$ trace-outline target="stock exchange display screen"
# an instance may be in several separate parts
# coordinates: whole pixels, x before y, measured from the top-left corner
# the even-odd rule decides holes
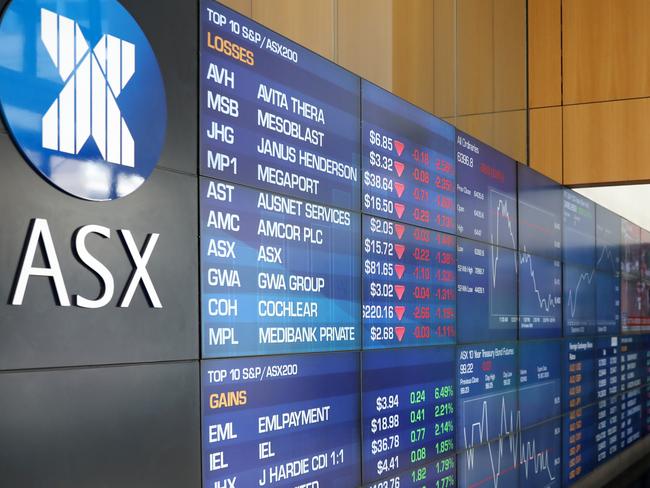
[[[602,463],[618,452],[619,412],[619,355],[618,351],[619,339],[616,335],[596,338],[595,354],[596,372],[597,377],[596,392],[597,403],[595,440],[596,448],[596,463]]]
[[[519,250],[526,254],[542,256],[555,260],[562,260],[563,190],[559,184],[521,164],[518,166],[519,244]]]
[[[455,343],[455,330],[456,240],[455,236],[427,229],[363,215],[363,316],[364,348],[372,348]]]
[[[517,351],[515,343],[506,343],[500,344],[489,343],[477,345],[457,347],[457,415],[456,438],[459,449],[468,449],[506,435],[516,430],[517,394]]]
[[[367,213],[397,221],[450,233],[455,233],[455,151],[454,140],[455,130],[452,126],[376,86],[364,80],[362,84],[362,158],[363,180],[362,210]]]
[[[215,357],[357,348],[361,345],[360,320],[360,216],[352,210],[359,210],[359,79],[335,65],[220,5],[205,0],[201,5],[201,96],[200,165],[202,174],[225,181],[200,179],[202,324],[204,356]],[[276,53],[278,44],[283,46],[283,56]],[[236,45],[239,57],[232,57]]]
[[[596,271],[596,325],[598,334],[614,335],[620,333],[621,317],[621,282],[620,273],[611,273],[603,271]]]
[[[459,343],[482,342],[492,340],[516,340],[518,319],[517,300],[517,252],[511,249],[503,248],[465,239],[457,238],[457,334]]]
[[[563,296],[564,312],[563,316],[565,336],[578,335],[593,335],[596,331],[596,306],[598,275],[595,268],[586,268],[565,263],[563,269]],[[601,291],[605,294],[608,290],[606,281],[600,283],[606,288]],[[607,311],[602,311],[611,318],[612,314]],[[609,306],[614,307],[614,302],[609,302]],[[614,292],[613,287],[609,292]]]
[[[203,468],[204,486],[257,486],[296,487],[309,483],[325,486],[360,486],[359,411],[359,359],[357,353],[330,353],[323,354],[230,359],[204,361],[202,366]]]
[[[596,450],[594,444],[597,413],[596,402],[597,371],[595,361],[596,343],[591,339],[565,339],[563,343],[564,379],[564,452],[565,478],[568,483],[576,480],[592,469],[596,458]]]
[[[531,339],[560,337],[562,332],[562,266],[560,260],[552,260],[520,251],[519,256],[519,316],[520,328],[519,335],[520,339]]]
[[[622,221],[621,217],[600,205],[596,205],[596,267],[601,270],[611,273],[619,273],[621,270],[621,231]]]
[[[206,0],[200,2],[198,163],[199,253],[200,260],[202,463],[204,487],[335,488],[552,488],[570,485],[650,432],[650,338],[641,334],[650,331],[650,232],[494,149],[482,141],[218,3]]]
[[[572,190],[563,189],[563,261],[589,268],[594,267],[596,251],[596,211],[594,202]]]
[[[510,158],[463,132],[456,131],[456,201],[457,215],[456,219],[458,235],[496,246],[517,249],[517,199],[516,190],[517,184],[516,163]]]
[[[334,64],[238,14],[211,1],[201,2],[200,170],[203,175],[338,207],[359,211],[360,177],[359,132],[358,128],[360,107],[359,78]]]
[[[360,261],[359,241],[360,225],[359,215],[351,212],[232,184],[202,178],[200,186],[201,213],[201,281],[203,297],[203,352],[209,357],[358,348],[360,344],[359,320],[360,310],[359,284]]]
[[[562,381],[561,340],[521,342],[519,346],[519,422],[524,429],[554,417],[559,417],[562,412],[561,398],[562,390]]]
[[[621,394],[619,398],[619,450],[623,449],[640,439],[644,429],[643,422],[643,407],[642,384],[648,380],[645,373],[643,352],[645,347],[645,336],[630,336],[628,337],[621,337],[619,350],[620,356],[620,388]]]
[[[621,271],[626,276],[640,277],[640,261],[641,239],[641,231],[640,227],[622,218],[621,223],[621,242],[622,246],[621,253]]]
[[[372,482],[405,471],[413,472],[418,479],[418,469],[436,459],[453,453],[455,448],[455,352],[453,347],[425,348],[408,350],[400,349],[369,351],[362,353],[363,478],[365,482]],[[426,473],[434,473],[429,468]],[[424,482],[427,478],[418,480]]]

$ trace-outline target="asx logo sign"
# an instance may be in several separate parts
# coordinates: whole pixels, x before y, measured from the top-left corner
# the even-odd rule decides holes
[[[42,142],[44,148],[77,155],[91,136],[105,161],[133,167],[135,162],[135,143],[117,104],[117,97],[135,73],[135,45],[110,35],[104,35],[91,50],[78,24],[73,20],[41,8],[41,38],[65,85],[42,119]]]
[[[31,165],[46,179],[64,191],[84,199],[102,201],[116,199],[130,194],[143,184],[156,166],[164,142],[166,125],[166,95],[156,57],[145,35],[130,14],[115,0],[60,1],[54,0],[13,0],[6,9],[0,25],[0,110],[14,141]]]

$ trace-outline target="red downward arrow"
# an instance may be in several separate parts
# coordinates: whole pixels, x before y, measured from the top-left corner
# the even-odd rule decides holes
[[[404,143],[398,140],[394,140],[394,145],[397,152],[398,156],[401,156],[405,146]]]
[[[403,255],[405,251],[405,245],[399,244],[395,244],[395,249],[398,257],[401,261]]]
[[[405,266],[400,264],[396,264],[394,267],[397,275],[399,279],[401,279],[405,271]]]
[[[399,300],[402,300],[405,290],[405,286],[403,285],[394,285],[395,290]]]
[[[396,233],[399,239],[401,240],[403,236],[405,229],[404,225],[400,224],[395,224],[395,227]]]
[[[404,336],[406,328],[403,326],[396,326],[395,329],[396,335],[398,339],[399,342],[401,342]]]
[[[399,320],[401,321],[404,315],[405,311],[405,306],[395,306],[394,308],[398,319]]]
[[[405,210],[405,205],[400,203],[396,203],[394,204],[396,212],[398,216],[398,218],[402,218],[403,215]]]
[[[403,172],[405,168],[405,164],[401,162],[395,161],[394,163],[398,176],[401,177]]]
[[[400,199],[405,189],[405,185],[403,183],[395,182],[394,184],[396,191],[397,194]]]

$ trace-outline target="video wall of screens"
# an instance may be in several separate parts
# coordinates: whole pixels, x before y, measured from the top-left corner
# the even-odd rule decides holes
[[[290,487],[552,487],[569,486],[650,432],[650,335],[650,266],[650,233],[420,109],[214,1],[201,2],[199,182],[201,289],[203,483],[206,488],[249,486]]]

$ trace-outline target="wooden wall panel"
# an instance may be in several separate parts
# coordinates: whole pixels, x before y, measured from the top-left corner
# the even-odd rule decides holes
[[[526,3],[520,0],[494,0],[494,107],[495,112],[526,109],[526,75]]]
[[[494,147],[494,115],[489,113],[487,114],[460,116],[449,121],[460,130],[469,134],[477,138],[481,141]]]
[[[526,162],[527,136],[527,110],[481,114],[477,115],[459,116],[455,118],[450,118],[447,120],[461,130],[468,133],[520,162]]]
[[[334,22],[335,0],[311,0],[307,1],[299,0],[252,0],[252,15],[255,20],[306,47],[330,59],[334,59],[335,54],[334,45],[335,26]]]
[[[529,143],[529,159],[531,167],[558,182],[562,182],[563,178],[562,127],[562,107],[547,107],[545,108],[531,109],[529,113],[529,132],[530,136]]]
[[[528,38],[529,102],[530,108],[562,105],[562,69],[561,52],[562,48],[561,17],[562,0],[528,0]]]
[[[568,185],[610,182],[637,181],[650,181],[650,138],[648,132],[650,125],[650,98],[569,106],[563,107],[563,131],[564,183]]]
[[[252,0],[218,0],[223,4],[244,15],[251,17],[252,15]]]
[[[455,0],[434,0],[433,4],[434,10],[433,18],[434,26],[433,32],[434,38],[434,53],[433,57],[434,67],[434,109],[433,113],[440,117],[451,117],[456,115],[456,29]]]
[[[434,112],[434,53],[433,49],[434,15],[433,3],[429,0],[400,0],[393,3],[393,58],[392,62],[393,74],[393,92],[430,112]]]
[[[519,111],[498,112],[493,114],[494,126],[494,138],[493,147],[522,163],[527,163],[527,110],[517,110]]]
[[[594,101],[617,100],[626,98],[650,96],[650,30],[648,26],[650,15],[650,3],[646,0],[564,0],[563,5],[563,63],[564,103],[569,104]]]
[[[494,111],[494,51],[493,0],[457,0],[457,95],[457,115],[470,115],[490,112]]]
[[[337,0],[337,62],[348,69],[373,82],[391,91],[393,84],[392,76],[393,46],[392,20],[393,10],[393,0]]]

